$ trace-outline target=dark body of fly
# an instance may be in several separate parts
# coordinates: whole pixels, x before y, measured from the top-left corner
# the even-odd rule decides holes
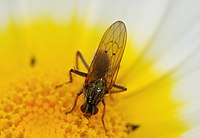
[[[108,74],[110,63],[109,57],[108,57],[106,52],[101,50],[98,50],[96,54],[96,58],[93,59],[93,63],[92,70],[93,70],[89,75],[90,75],[88,80],[86,76],[85,84],[83,88],[83,90],[85,98],[85,104],[81,106],[81,110],[84,114],[87,117],[91,117],[89,116],[94,115],[98,112],[98,108],[96,106],[104,97],[106,93],[108,93],[109,90],[107,88],[106,78],[106,74]]]
[[[74,102],[74,107],[73,105],[72,109],[65,113],[67,114],[72,112],[76,106],[77,101],[79,96],[83,93],[84,93],[84,103],[81,107],[81,111],[83,112],[85,117],[88,118],[93,115],[97,114],[98,110],[97,106],[101,101],[104,106],[102,116],[102,122],[105,130],[106,130],[105,123],[104,124],[105,106],[105,102],[104,98],[106,94],[110,93],[114,93],[111,89],[114,87],[118,89],[119,90],[114,92],[118,92],[125,91],[127,90],[125,87],[115,84],[115,81],[119,70],[120,64],[124,51],[126,43],[127,35],[127,33],[125,25],[122,21],[118,21],[114,23],[106,30],[101,40],[98,48],[92,61],[90,66],[88,66],[81,53],[78,51],[76,55],[76,69],[71,69],[70,72],[70,82],[72,82],[72,73],[74,73],[83,77],[86,77],[83,87],[77,95]],[[80,59],[88,70],[88,73],[85,73],[78,70],[78,59]]]
[[[100,79],[95,80],[92,84],[88,85],[85,86],[83,90],[84,92],[85,102],[86,103],[81,106],[81,110],[84,114],[87,117],[91,117],[89,116],[94,115],[98,112],[98,108],[96,107],[98,104],[104,97],[106,93],[106,89],[105,84],[106,86],[105,80],[102,78],[98,78]]]

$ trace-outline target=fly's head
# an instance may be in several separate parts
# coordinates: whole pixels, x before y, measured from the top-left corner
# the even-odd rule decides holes
[[[93,105],[86,103],[81,106],[81,110],[84,114],[84,116],[88,119],[93,115],[97,114],[98,112],[98,107],[97,109],[96,105]]]

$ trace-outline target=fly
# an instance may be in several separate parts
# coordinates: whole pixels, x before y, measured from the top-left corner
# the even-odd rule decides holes
[[[80,52],[78,51],[77,50],[76,57],[76,69],[71,69],[69,72],[70,79],[69,83],[73,81],[72,74],[73,73],[86,78],[82,89],[78,92],[76,97],[74,101],[74,105],[70,110],[65,113],[68,114],[72,112],[76,106],[78,98],[81,94],[84,94],[84,103],[80,108],[86,118],[88,119],[93,115],[97,114],[98,113],[98,109],[97,105],[101,102],[103,105],[103,111],[101,119],[104,128],[106,132],[107,131],[104,120],[105,110],[106,106],[105,101],[105,95],[109,93],[113,93],[125,91],[128,89],[115,83],[120,66],[120,63],[125,49],[127,37],[127,33],[125,24],[121,21],[117,21],[111,25],[106,31],[103,36],[101,40],[98,48],[92,61],[90,66],[89,67],[87,63]],[[88,71],[87,73],[79,71],[78,63],[78,59],[80,59],[81,60]],[[119,89],[116,91],[112,91],[113,87]],[[59,87],[63,85],[60,85],[56,87]]]

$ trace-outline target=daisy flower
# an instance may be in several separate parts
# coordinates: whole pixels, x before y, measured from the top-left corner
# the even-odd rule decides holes
[[[143,138],[175,138],[179,137],[188,138],[200,137],[199,116],[200,113],[199,102],[200,95],[198,90],[200,89],[199,81],[200,75],[199,69],[200,65],[199,57],[200,53],[199,46],[200,41],[198,37],[200,32],[199,17],[200,16],[199,1],[195,0],[176,0],[172,1],[168,0],[161,1],[157,0],[113,1],[100,0],[83,1],[66,1],[62,0],[58,1],[18,0],[20,1],[6,0],[1,0],[0,5],[0,98],[0,137],[5,138],[42,138],[46,137],[51,138],[78,137],[115,137],[124,138],[128,137]],[[57,89],[55,87],[69,80],[68,71],[76,67],[76,52],[80,50],[89,66],[102,37],[107,28],[113,23],[119,20],[123,21],[127,29],[127,39],[126,48],[122,60],[116,82],[127,88],[125,92],[116,94],[106,95],[105,98],[106,109],[104,118],[107,134],[102,124],[103,104],[98,104],[99,112],[88,120],[84,116],[79,107],[84,103],[84,95],[80,96],[74,110],[68,114],[65,113],[73,107],[75,98],[77,94],[83,86],[84,82],[84,78],[73,74],[73,83],[64,85]],[[79,61],[79,70],[87,73],[87,69]],[[137,130],[133,126],[138,126]]]

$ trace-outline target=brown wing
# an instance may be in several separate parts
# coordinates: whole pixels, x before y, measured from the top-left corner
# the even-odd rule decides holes
[[[106,30],[100,42],[99,46],[92,62],[89,68],[88,74],[86,78],[86,83],[91,83],[96,79],[104,77],[106,80],[107,88],[108,90],[112,88],[112,86],[115,82],[115,80],[117,76],[120,65],[121,60],[123,55],[126,43],[127,37],[127,33],[125,25],[122,21],[118,21],[114,23]]]

